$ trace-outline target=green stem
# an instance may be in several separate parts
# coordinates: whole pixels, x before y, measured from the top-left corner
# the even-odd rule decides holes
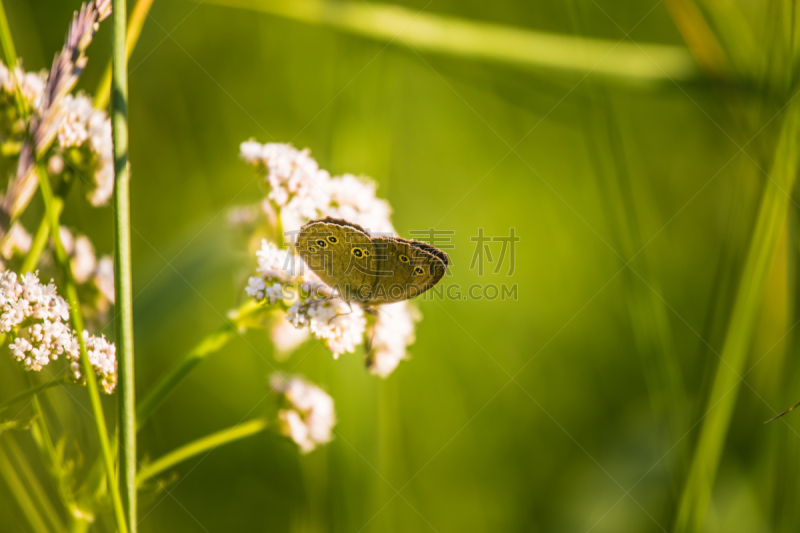
[[[218,351],[237,335],[238,329],[247,327],[252,316],[264,309],[264,305],[249,300],[237,309],[230,312],[228,316],[230,320],[203,339],[157,383],[138,405],[136,413],[136,427],[138,431],[143,426],[155,410],[181,381],[201,362],[210,355]]]
[[[653,44],[641,44],[544,32],[441,15],[436,15],[401,6],[382,3],[350,1],[335,2],[327,0],[206,0],[207,3],[253,10],[309,24],[327,27],[378,41],[411,48],[419,53],[433,53],[506,64],[527,69],[546,69],[582,75],[591,72],[634,83],[651,82],[685,81],[698,79],[699,70],[691,54],[683,47]]]
[[[142,27],[154,0],[138,0],[132,11],[129,21],[127,30],[126,49],[126,56],[129,59],[137,43]],[[94,106],[97,109],[104,109],[108,104],[110,96],[112,79],[112,62],[109,61],[95,93]]]
[[[34,237],[29,251],[21,267],[20,273],[26,273],[35,271],[42,253],[46,247],[49,236],[50,230],[49,222],[47,217],[43,217],[38,227]],[[60,216],[60,212],[63,208],[63,202],[59,202],[53,207],[57,209],[57,216]]]
[[[39,533],[48,533],[50,530],[45,523],[26,488],[18,476],[4,450],[0,446],[0,471],[9,487],[11,493],[16,500],[34,532]]]
[[[74,507],[74,498],[71,491],[69,482],[63,469],[54,445],[48,428],[43,410],[39,401],[38,396],[34,395],[31,404],[34,415],[34,420],[32,424],[32,435],[59,495],[64,506],[70,513],[70,518],[74,518],[71,511]],[[30,376],[27,376],[30,384]]]
[[[27,459],[11,436],[5,440],[12,459],[23,479],[30,488],[44,514],[44,516],[53,531],[66,531],[66,527],[58,513],[51,503],[50,499],[45,490],[40,483],[36,474],[28,463]]]
[[[790,196],[797,176],[800,135],[800,99],[795,99],[789,106],[781,131],[772,171],[761,200],[755,229],[753,233],[716,374],[706,408],[707,412],[695,451],[688,478],[682,494],[675,527],[676,533],[697,532],[702,531],[706,510],[712,494],[715,477],[741,383],[741,376],[752,339],[756,320],[760,309],[769,268],[774,255],[780,234],[785,224]]]
[[[5,60],[9,70],[13,72],[16,67],[18,61],[5,10],[2,1],[0,0],[0,42],[2,46]]]
[[[37,395],[41,392],[55,386],[71,384],[72,382],[70,378],[66,377],[63,378],[55,379],[39,385],[30,388],[0,403],[0,413],[15,403]]]
[[[218,351],[236,336],[236,326],[226,323],[200,341],[192,350],[161,379],[139,404],[136,413],[137,428],[141,428],[150,416],[179,383],[201,362],[208,356]]]
[[[132,533],[137,531],[136,450],[136,414],[135,391],[132,274],[130,215],[130,195],[128,151],[128,127],[127,122],[128,106],[127,62],[126,39],[126,0],[112,0],[113,31],[112,44],[112,105],[111,116],[114,147],[114,166],[115,180],[114,197],[115,219],[115,288],[117,312],[116,319],[116,331],[118,366],[119,443],[120,475],[119,483],[124,505],[128,530]]]
[[[82,370],[86,381],[86,385],[107,476],[108,486],[117,523],[118,530],[122,533],[128,533],[121,498],[116,482],[115,467],[96,378],[87,351],[85,341],[82,334],[84,330],[82,314],[68,256],[63,246],[60,236],[56,204],[64,199],[54,197],[46,170],[41,162],[38,166],[40,189],[44,203],[46,214],[50,219],[51,235],[54,245],[54,253],[56,260],[63,272],[64,282],[66,290],[66,299],[70,308],[70,318],[78,340],[80,349]]]
[[[143,468],[136,480],[139,487],[146,481],[171,467],[192,457],[221,445],[229,443],[258,433],[268,428],[268,422],[263,419],[254,419],[203,437],[178,448],[160,458]]]

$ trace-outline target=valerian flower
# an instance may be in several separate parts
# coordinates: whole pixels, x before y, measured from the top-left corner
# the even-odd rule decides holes
[[[415,323],[421,318],[418,310],[410,305],[405,301],[381,306],[377,314],[373,327],[371,349],[366,361],[370,372],[384,378],[390,374],[406,356],[407,346],[413,343],[415,339],[414,329]]]
[[[258,253],[258,275],[249,278],[246,293],[257,302],[266,301],[287,310],[287,318],[296,328],[307,329],[315,337],[323,340],[336,357],[343,353],[352,352],[367,339],[372,338],[367,355],[367,365],[371,373],[386,378],[406,356],[407,347],[414,342],[414,328],[419,316],[413,305],[406,302],[380,306],[370,332],[364,310],[359,304],[338,299],[306,266],[298,256],[264,240]],[[240,156],[262,173],[267,193],[266,201],[262,204],[263,218],[277,230],[283,230],[285,237],[295,235],[300,226],[310,220],[326,216],[344,219],[362,226],[371,234],[391,235],[395,232],[390,219],[391,211],[388,202],[376,196],[376,184],[371,180],[348,174],[333,177],[319,166],[307,149],[302,151],[285,144],[261,144],[252,140],[241,144]],[[235,211],[234,222],[252,224],[258,220],[251,208]]]
[[[13,272],[7,271],[0,274],[0,331],[13,339],[9,346],[12,356],[28,370],[40,371],[52,361],[63,355],[68,362],[71,378],[79,383],[83,379],[78,336],[69,326],[69,306],[63,298],[57,295],[55,284],[43,285],[36,274],[30,273],[20,276]],[[82,334],[86,342],[89,359],[95,372],[100,377],[104,392],[112,393],[116,384],[117,368],[115,346],[101,337],[94,337],[85,330]]]
[[[66,172],[76,175],[79,180],[87,182],[88,189],[87,198],[93,206],[99,206],[106,203],[113,193],[114,176],[112,130],[110,120],[104,111],[94,108],[90,99],[83,94],[65,96],[62,102],[62,119],[58,126],[56,155],[52,156],[49,165],[50,171],[55,174]]]
[[[77,283],[83,314],[89,325],[104,327],[110,307],[114,302],[114,274],[113,261],[110,256],[106,255],[97,258],[93,244],[87,236],[83,235],[74,236],[68,228],[61,226],[60,231],[60,236],[65,250],[70,260],[71,271]]]
[[[276,373],[270,377],[271,390],[279,397],[282,407],[278,412],[278,418],[281,433],[290,438],[297,444],[302,453],[308,453],[319,445],[331,442],[333,427],[336,423],[336,419],[333,400],[327,393],[309,382],[297,376],[286,376]]]

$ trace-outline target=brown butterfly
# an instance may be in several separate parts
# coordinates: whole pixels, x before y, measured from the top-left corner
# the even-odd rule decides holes
[[[313,271],[344,300],[356,302],[365,306],[402,301],[418,296],[437,284],[445,274],[450,260],[446,253],[427,243],[388,236],[371,237],[363,227],[345,220],[326,217],[306,223],[301,229],[295,245],[300,256]]]

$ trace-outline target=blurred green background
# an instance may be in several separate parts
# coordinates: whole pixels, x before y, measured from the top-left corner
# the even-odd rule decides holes
[[[169,493],[143,494],[139,513],[142,532],[193,531],[381,532],[430,531],[654,532],[675,530],[682,497],[702,502],[702,494],[683,496],[701,429],[715,407],[709,400],[761,201],[792,92],[794,61],[793,2],[577,0],[495,1],[414,0],[396,3],[417,18],[407,26],[410,35],[424,39],[429,15],[466,20],[477,33],[492,26],[567,36],[574,47],[536,50],[549,64],[501,58],[496,50],[525,51],[496,37],[471,44],[471,51],[441,50],[362,31],[348,23],[348,6],[389,17],[406,13],[373,3],[307,4],[292,2],[155,0],[130,63],[130,127],[137,389],[139,395],[244,300],[243,285],[256,261],[231,235],[226,210],[264,197],[252,172],[238,157],[239,143],[250,138],[310,148],[323,169],[372,176],[392,208],[399,235],[432,227],[453,231],[452,270],[444,285],[502,284],[518,286],[518,300],[420,300],[421,320],[411,354],[386,381],[365,372],[361,351],[334,361],[323,347],[302,346],[287,362],[276,362],[266,333],[251,331],[202,364],[168,399],[140,435],[140,457],[154,459],[184,443],[258,415],[266,409],[267,376],[276,368],[302,373],[333,395],[339,420],[334,442],[304,457],[287,441],[263,432],[173,468]],[[800,462],[800,415],[762,424],[800,398],[795,322],[798,204],[790,198],[762,293],[756,300],[742,383],[726,397],[736,406],[728,423],[715,429],[724,443],[707,513],[699,529],[710,532],[790,532],[800,528],[798,477]],[[17,50],[29,71],[48,67],[79,1],[8,0],[6,7]],[[96,453],[85,393],[74,389],[46,393],[87,458]],[[113,251],[112,210],[88,208],[76,192],[65,210],[64,223],[88,233],[100,252]],[[480,227],[489,236],[519,235],[513,274],[493,272],[501,247],[492,244],[494,262],[481,277],[470,265]],[[93,93],[110,55],[110,24],[99,31],[80,88]],[[0,483],[0,531],[26,531],[27,526],[5,484]],[[13,392],[24,387],[15,363],[0,357],[0,388]]]

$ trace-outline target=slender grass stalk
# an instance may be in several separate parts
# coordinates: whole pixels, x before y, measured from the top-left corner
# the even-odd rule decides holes
[[[224,324],[202,340],[161,379],[139,404],[136,413],[136,428],[141,428],[150,416],[180,382],[200,363],[208,356],[218,351],[236,336],[236,327],[230,324]]]
[[[198,439],[172,451],[143,468],[137,478],[137,485],[140,486],[149,479],[175,465],[199,454],[222,445],[236,441],[258,433],[267,429],[269,425],[265,419],[254,419],[214,433]]]
[[[760,205],[755,229],[752,236],[721,355],[706,408],[707,413],[694,454],[687,481],[682,494],[674,531],[678,533],[698,532],[702,530],[708,504],[710,500],[717,470],[739,389],[741,385],[740,379],[753,335],[755,322],[760,308],[767,276],[785,222],[790,198],[784,191],[791,191],[796,180],[800,153],[797,147],[800,140],[800,100],[795,99],[789,105],[781,131],[770,180],[766,184]]]
[[[696,63],[685,48],[665,45],[637,44],[615,40],[594,39],[555,34],[432,14],[390,4],[372,3],[367,4],[355,1],[337,2],[325,0],[206,0],[206,3],[254,10],[310,24],[325,26],[379,41],[412,47],[418,51],[491,61],[527,68],[544,68],[583,74],[591,71],[634,82],[681,81],[696,79],[699,74]]]
[[[129,180],[127,108],[128,102],[126,32],[126,0],[112,0],[113,33],[112,40],[112,105],[111,116],[114,147],[114,170],[115,176],[114,195],[115,217],[115,290],[117,311],[116,320],[116,331],[118,366],[119,443],[120,471],[120,488],[123,498],[128,530],[133,533],[137,530],[137,507],[136,474],[137,456],[136,445],[134,353],[130,218],[130,187]]]
[[[69,377],[62,377],[64,378],[54,379],[39,385],[31,387],[13,396],[0,404],[0,413],[15,403],[16,403],[37,395],[47,389],[57,386],[71,384],[72,382]]]
[[[13,438],[8,437],[5,441],[14,464],[25,482],[36,497],[36,500],[44,515],[52,531],[66,531],[67,529],[58,513],[52,504],[49,497],[40,483],[36,474],[28,463],[27,459],[20,449]]]
[[[238,309],[230,313],[230,321],[221,326],[204,338],[160,380],[138,405],[136,413],[136,424],[137,430],[141,428],[157,408],[169,395],[174,389],[194,368],[209,356],[219,351],[231,340],[236,337],[239,327],[245,327],[247,318],[257,311],[262,307],[252,301],[248,301]]]
[[[8,67],[13,73],[13,70],[16,66],[18,61],[6,14],[2,0],[0,0],[0,43],[2,46],[5,60]]]
[[[13,467],[11,462],[2,447],[0,447],[0,471],[9,487],[11,493],[17,501],[31,528],[36,533],[48,533],[51,529],[47,525],[33,501],[27,489],[20,479]]]
[[[33,238],[30,249],[22,264],[20,272],[23,273],[34,272],[38,264],[40,257],[47,245],[50,231],[49,221],[47,217],[43,217]],[[57,202],[54,206],[57,212],[59,218],[63,207],[63,202]]]
[[[47,173],[42,163],[38,165],[40,189],[44,203],[46,214],[50,219],[51,235],[53,241],[55,259],[63,273],[66,299],[70,308],[70,318],[78,340],[80,349],[82,370],[86,380],[86,384],[106,472],[109,490],[118,530],[122,533],[128,533],[121,497],[117,485],[115,467],[96,379],[86,348],[85,341],[82,334],[84,327],[80,304],[69,260],[60,237],[59,222],[55,205],[57,201],[53,194]]]
[[[132,12],[128,23],[126,43],[126,56],[129,60],[137,43],[143,26],[153,2],[153,0],[137,0]],[[94,107],[98,109],[103,109],[108,105],[111,91],[112,75],[112,62],[109,61],[99,84],[95,92]]]
[[[47,426],[45,415],[37,395],[33,395],[31,404],[34,414],[32,426],[32,435],[63,504],[68,511],[70,521],[74,521],[75,516],[71,512],[74,507],[74,499],[72,495],[69,481],[60,461]],[[30,376],[27,376],[30,384]]]

